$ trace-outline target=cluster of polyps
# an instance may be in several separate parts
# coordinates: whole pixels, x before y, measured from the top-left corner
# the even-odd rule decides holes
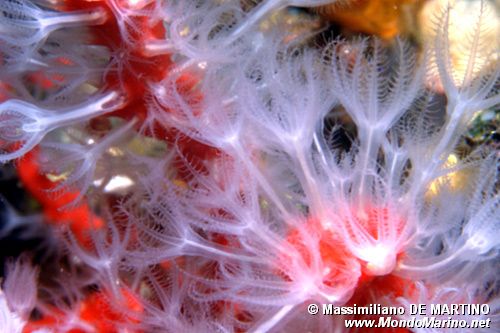
[[[310,46],[311,34],[290,36],[280,28],[263,32],[257,23],[271,12],[290,5],[307,6],[307,1],[265,1],[256,6],[241,5],[239,1],[96,0],[50,1],[6,0],[1,3],[0,67],[0,161],[16,160],[23,184],[42,205],[45,219],[55,226],[54,247],[63,250],[60,258],[39,268],[39,278],[25,258],[9,265],[0,301],[3,325],[13,331],[86,332],[304,332],[344,331],[343,317],[309,317],[304,305],[312,301],[339,305],[381,303],[488,302],[494,325],[498,324],[498,252],[500,241],[497,153],[485,147],[458,159],[454,150],[476,112],[498,106],[499,69],[490,62],[498,47],[484,44],[486,4],[478,1],[476,24],[464,42],[468,63],[463,73],[456,72],[450,59],[448,46],[449,8],[440,15],[434,42],[418,60],[415,48],[398,39],[390,46],[373,39],[335,40],[323,48]],[[424,87],[428,77],[438,75],[448,103],[436,111],[433,88]],[[338,142],[342,127],[354,127],[348,150]],[[10,211],[11,225],[20,220]],[[330,1],[314,1],[309,5],[321,5]],[[48,273],[55,264],[58,274]]]

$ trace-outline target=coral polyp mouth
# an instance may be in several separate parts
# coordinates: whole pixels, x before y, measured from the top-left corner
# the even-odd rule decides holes
[[[361,251],[363,257],[366,261],[365,265],[367,273],[371,275],[378,276],[386,275],[391,273],[395,269],[396,265],[396,259],[397,255],[394,250],[388,247],[381,245],[376,245],[371,248],[366,248]]]

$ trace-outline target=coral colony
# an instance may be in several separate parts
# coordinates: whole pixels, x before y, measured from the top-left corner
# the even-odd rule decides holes
[[[498,141],[488,139],[463,147],[479,118],[498,117],[499,93],[498,39],[491,40],[491,2],[471,1],[467,15],[474,18],[462,26],[453,23],[454,5],[443,6],[431,16],[433,36],[420,44],[403,38],[344,36],[320,26],[292,29],[279,22],[279,15],[301,16],[304,23],[326,6],[349,7],[348,0],[269,0],[261,1],[200,0],[4,0],[0,2],[0,162],[14,165],[23,188],[38,203],[39,213],[26,216],[5,201],[1,235],[23,227],[20,238],[45,235],[39,248],[7,260],[0,295],[0,332],[370,332],[370,328],[346,328],[346,319],[376,319],[388,314],[398,320],[411,319],[414,305],[440,308],[435,327],[378,328],[377,332],[466,332],[468,328],[452,326],[457,321],[487,320],[486,333],[500,329],[499,271],[500,221]],[[452,29],[467,28],[459,37],[460,60],[454,58]],[[309,304],[320,305],[320,313],[311,316]]]

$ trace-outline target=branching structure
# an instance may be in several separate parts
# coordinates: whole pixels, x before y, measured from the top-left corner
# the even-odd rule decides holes
[[[44,267],[32,268],[25,256],[10,265],[0,296],[0,324],[20,332],[210,332],[345,332],[344,320],[358,316],[310,316],[305,309],[309,303],[329,303],[337,306],[379,304],[407,307],[416,303],[489,303],[492,328],[500,325],[499,281],[500,217],[498,186],[499,151],[485,146],[457,159],[457,147],[478,111],[497,108],[500,67],[491,60],[499,54],[483,42],[485,11],[484,1],[477,8],[477,26],[463,42],[469,53],[465,74],[459,77],[449,56],[448,33],[450,6],[438,18],[435,42],[418,55],[415,47],[399,38],[390,45],[374,38],[335,39],[322,46],[310,41],[312,35],[289,37],[286,30],[263,31],[258,23],[272,12],[290,6],[317,6],[331,1],[264,1],[256,5],[238,1],[156,0],[100,0],[44,1],[6,0],[0,6],[0,162],[15,160],[22,180],[43,206],[46,219],[53,224],[58,274],[44,278]],[[424,84],[430,76],[438,76],[448,102],[435,108],[435,92]],[[352,127],[348,147],[337,138],[348,127]]]

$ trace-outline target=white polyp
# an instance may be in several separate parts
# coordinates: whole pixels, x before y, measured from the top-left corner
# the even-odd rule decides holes
[[[54,15],[48,16],[39,20],[42,30],[47,29],[48,33],[63,27],[78,26],[86,23],[93,24],[103,24],[106,18],[106,13],[103,9],[99,8],[94,11],[90,12],[77,12]]]
[[[268,332],[278,324],[295,306],[295,305],[291,304],[293,305],[288,305],[284,306],[268,320],[261,324],[257,327],[253,329],[252,329],[248,332],[257,333],[264,333]]]
[[[230,36],[228,39],[229,42],[232,42],[239,38],[262,19],[274,11],[290,6],[314,7],[326,4],[335,2],[337,0],[268,0],[264,0],[254,11],[249,13],[248,17],[246,19],[245,23],[241,24]]]
[[[123,191],[127,190],[129,188],[134,185],[134,181],[130,178],[126,176],[122,175],[119,175],[112,177],[105,187],[104,190],[105,193],[111,193]]]
[[[140,0],[127,0],[128,7],[131,9],[138,10],[143,8],[150,3],[150,1]]]
[[[491,242],[491,240],[487,238],[484,234],[480,233],[477,233],[468,238],[464,246],[465,247],[470,249],[475,250],[479,253],[482,254],[488,250],[489,250]]]
[[[26,321],[20,318],[20,316],[9,308],[6,298],[1,289],[0,290],[0,326],[4,332],[15,333],[22,333],[23,329],[26,324]]]
[[[119,108],[124,104],[125,100],[121,94],[115,91],[111,91],[93,101],[77,106],[63,110],[54,110],[39,108],[38,106],[19,100],[9,100],[0,104],[0,115],[7,114],[12,114],[17,117],[23,116],[23,123],[18,124],[20,120],[8,120],[0,121],[0,127],[6,128],[15,129],[19,132],[15,138],[10,138],[1,132],[3,138],[9,141],[19,141],[24,142],[22,146],[14,151],[0,156],[0,161],[5,162],[20,157],[29,151],[35,146],[40,143],[45,135],[54,129],[78,123],[103,114],[114,111]]]
[[[123,102],[120,98],[118,92],[112,91],[93,102],[85,105],[73,108],[64,113],[55,114],[50,110],[44,110],[25,102],[19,102],[20,106],[33,109],[33,114],[38,114],[38,116],[34,122],[23,124],[22,130],[27,133],[47,132],[53,129],[88,119],[95,116],[115,110],[121,106]]]
[[[147,56],[154,57],[152,56],[164,55],[168,55],[174,52],[178,51],[175,46],[174,44],[169,41],[163,40],[151,40],[146,42],[145,41],[143,53]]]
[[[456,264],[462,261],[461,257],[470,249],[465,246],[462,246],[450,255],[444,256],[438,261],[424,265],[409,265],[402,263],[398,263],[397,267],[397,271],[406,274],[415,274],[425,276],[432,274],[436,272],[444,271],[447,267],[451,267]]]
[[[245,33],[248,29],[252,27],[260,20],[272,11],[277,9],[283,6],[283,1],[279,0],[268,0],[259,5],[253,12],[249,14],[249,16],[242,25],[240,25],[235,31],[234,30],[226,43],[235,41]]]
[[[376,276],[386,275],[392,272],[396,265],[396,254],[393,248],[388,247],[381,244],[378,244],[373,247],[367,247],[361,250],[361,259],[366,260],[366,267],[369,273]]]

